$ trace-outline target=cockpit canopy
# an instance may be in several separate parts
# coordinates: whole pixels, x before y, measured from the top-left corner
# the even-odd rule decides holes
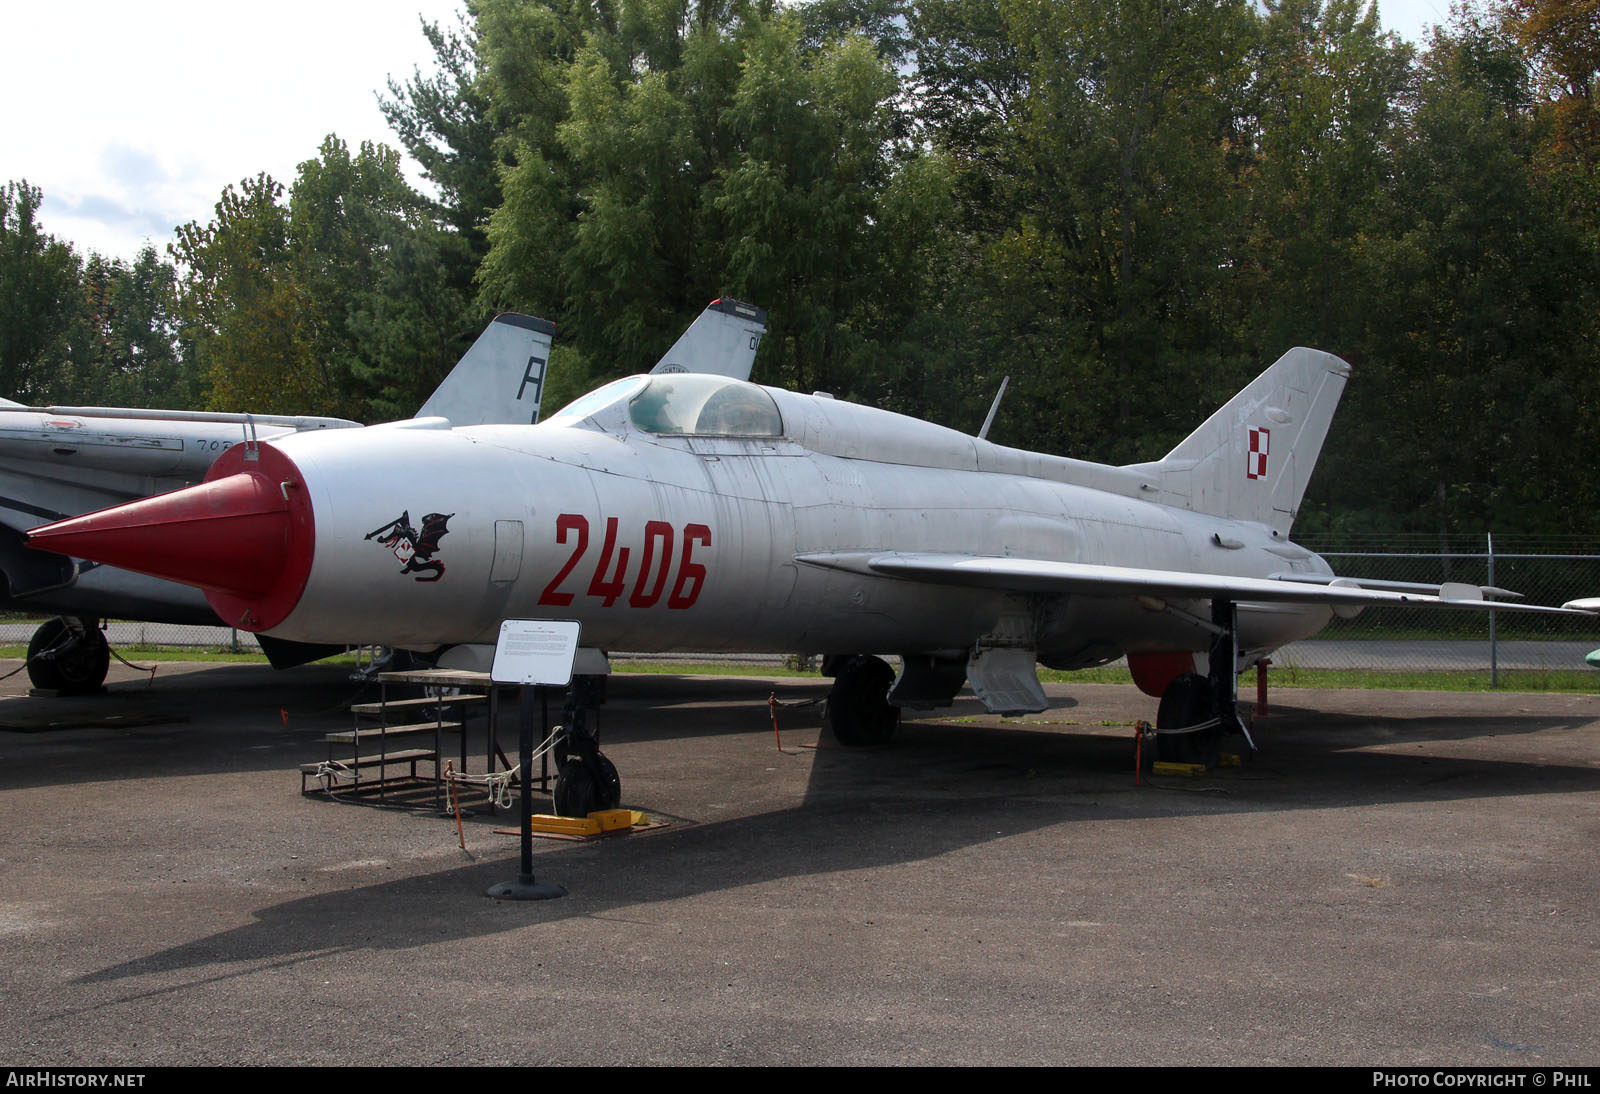
[[[630,419],[637,428],[650,433],[743,437],[779,437],[783,431],[782,419],[772,396],[756,385],[720,376],[684,373],[652,376],[646,388],[630,400]]]
[[[679,373],[626,378],[607,385],[573,402],[548,421],[572,425],[585,418],[613,418],[602,410],[627,402],[627,421],[637,430],[660,435],[676,435],[771,438],[783,436],[783,420],[771,395],[757,385],[726,377],[707,374]]]

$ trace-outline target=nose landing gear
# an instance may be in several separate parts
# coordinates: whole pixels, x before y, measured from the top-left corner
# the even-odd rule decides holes
[[[553,809],[560,816],[586,817],[589,813],[617,808],[621,801],[620,777],[615,765],[599,750],[597,729],[589,727],[588,711],[603,700],[603,676],[576,676],[572,679],[563,711],[563,732],[554,749],[557,773],[553,796]]]

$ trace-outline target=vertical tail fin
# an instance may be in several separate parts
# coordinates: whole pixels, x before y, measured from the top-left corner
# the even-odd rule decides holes
[[[515,313],[498,314],[417,413],[417,417],[445,416],[456,427],[487,424],[530,424],[538,422],[544,379],[555,327],[550,321]]]
[[[1158,479],[1162,503],[1212,515],[1264,523],[1280,534],[1288,533],[1302,499],[1351,368],[1337,356],[1310,349],[1292,348],[1157,463],[1137,465],[1137,469]]]
[[[712,302],[680,337],[651,371],[655,373],[709,373],[744,380],[749,379],[755,355],[765,331],[767,310],[732,299],[720,299]]]

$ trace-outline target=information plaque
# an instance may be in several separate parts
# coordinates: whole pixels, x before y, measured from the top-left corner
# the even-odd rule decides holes
[[[491,672],[491,680],[503,684],[565,686],[569,683],[580,634],[580,622],[571,620],[505,619],[501,625]]]

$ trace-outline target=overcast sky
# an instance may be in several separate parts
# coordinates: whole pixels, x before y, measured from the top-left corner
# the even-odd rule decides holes
[[[0,182],[24,179],[43,190],[42,227],[79,248],[130,259],[147,239],[163,250],[178,223],[209,220],[224,185],[264,172],[289,185],[299,163],[314,156],[327,133],[336,133],[354,149],[365,139],[397,145],[375,103],[389,76],[404,79],[417,67],[432,71],[432,52],[419,28],[419,18],[454,25],[461,0],[277,0],[252,6],[205,0],[53,0],[5,5],[6,42],[0,55]],[[1448,15],[1448,0],[1379,0],[1382,23],[1413,41]]]

